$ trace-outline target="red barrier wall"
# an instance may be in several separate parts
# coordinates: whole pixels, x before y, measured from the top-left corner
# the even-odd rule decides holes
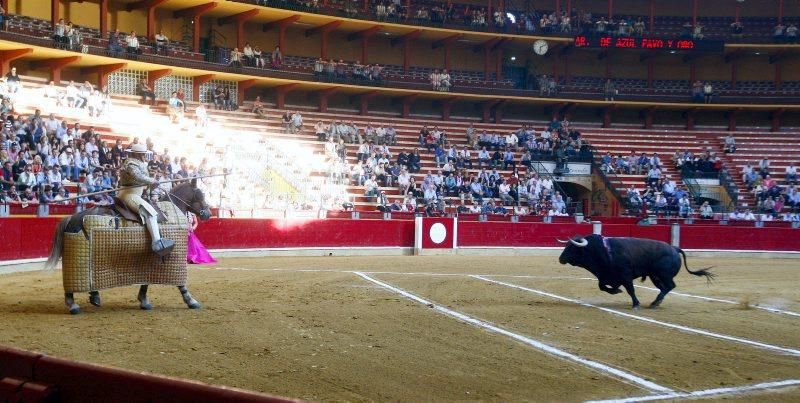
[[[414,222],[410,220],[361,220],[339,219],[315,220],[220,219],[213,219],[200,224],[198,235],[207,247],[218,249],[346,247],[414,247]],[[458,244],[465,247],[527,247],[558,246],[554,239],[592,233],[591,224],[558,223],[550,224],[538,223],[482,222],[458,220]],[[681,248],[689,249],[800,251],[800,230],[788,228],[759,228],[740,226],[695,225],[681,225]],[[58,217],[40,218],[12,217],[0,219],[0,235],[3,241],[0,250],[0,261],[43,257],[48,255],[55,227],[62,218]],[[630,236],[669,241],[671,228],[667,225],[642,226],[621,223],[617,224],[603,224],[603,236]]]
[[[326,247],[412,247],[414,239],[414,222],[403,220],[337,220],[333,219],[321,220],[278,220],[256,219],[214,219],[200,224],[196,234],[208,248],[226,249],[247,248],[301,248]]]
[[[472,247],[479,246],[500,247],[504,246],[523,247],[561,246],[555,238],[566,239],[575,235],[583,235],[591,233],[592,229],[591,224],[554,224],[532,223],[486,222],[458,221],[458,247]]]

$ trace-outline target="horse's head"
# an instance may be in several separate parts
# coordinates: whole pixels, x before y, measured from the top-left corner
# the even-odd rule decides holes
[[[205,198],[203,191],[197,187],[197,179],[194,179],[189,182],[175,186],[170,192],[169,199],[184,212],[189,211],[198,216],[200,220],[205,221],[211,218],[211,213],[210,208]]]

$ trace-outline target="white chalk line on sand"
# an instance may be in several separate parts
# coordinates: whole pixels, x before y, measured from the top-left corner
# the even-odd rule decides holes
[[[638,397],[591,401],[586,403],[627,403],[684,398],[694,398],[718,396],[731,395],[739,395],[754,391],[771,390],[800,385],[800,380],[796,379],[789,379],[789,380],[761,383],[747,386],[719,388],[703,390],[691,392],[673,392],[661,395],[654,395]]]
[[[614,376],[620,379],[634,384],[651,392],[668,393],[674,393],[671,389],[647,380],[634,374],[594,361],[576,355],[543,343],[523,335],[512,332],[489,323],[441,306],[409,292],[372,277],[366,273],[356,271],[355,274],[364,279],[415,302],[428,306],[440,313],[476,327],[509,337],[527,345],[555,356],[559,358],[577,363],[599,372]]]
[[[379,274],[408,275],[453,277],[478,275],[485,277],[500,277],[530,279],[557,280],[583,280],[596,281],[596,278],[590,277],[556,276],[521,275],[503,274],[480,274],[458,273],[404,272],[374,271],[360,271],[364,273]],[[317,269],[268,269],[216,267],[217,268],[204,267],[199,267],[198,270],[229,270],[252,271],[275,271],[298,272],[323,272],[346,273],[353,273],[357,271],[353,270]],[[735,305],[739,305],[740,302],[726,299],[702,296],[693,294],[671,291],[670,295]],[[763,305],[751,305],[749,307],[772,313],[800,317],[800,313],[796,312]],[[656,288],[639,285],[634,285],[635,287],[654,291],[660,291]]]
[[[741,303],[736,301],[718,298],[701,296],[679,292],[671,291],[669,295],[673,295],[704,300],[709,301],[729,304],[738,305]],[[800,317],[800,313],[786,310],[779,309],[774,307],[757,305],[747,304],[748,307],[762,310],[773,313],[782,314],[798,317]],[[656,288],[639,285],[634,285],[639,288],[655,291],[661,291]]]
[[[763,349],[781,352],[796,356],[800,356],[800,350],[779,346],[751,340],[739,337],[717,333],[705,330],[658,320],[613,309],[596,305],[586,302],[552,293],[518,285],[488,278],[478,275],[469,276],[483,281],[512,288],[563,301],[569,302],[586,307],[597,309],[615,315],[645,322],[690,333],[693,333],[728,341],[735,342]]]

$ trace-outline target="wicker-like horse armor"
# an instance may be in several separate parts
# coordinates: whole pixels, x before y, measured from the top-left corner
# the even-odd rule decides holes
[[[175,248],[170,254],[162,259],[152,251],[150,237],[146,228],[140,224],[109,216],[89,215],[84,218],[83,225],[86,233],[64,233],[63,257],[63,283],[65,292],[70,293],[97,291],[110,288],[140,284],[156,284],[178,286],[185,286],[187,282],[187,254],[188,222],[186,216],[171,202],[158,202],[159,207],[168,220],[159,227],[162,236],[175,241]]]

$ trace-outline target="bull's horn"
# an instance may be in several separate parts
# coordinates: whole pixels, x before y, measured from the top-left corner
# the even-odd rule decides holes
[[[571,241],[565,240],[563,240],[556,238],[557,242],[564,244],[566,244],[570,242]]]
[[[577,239],[570,239],[569,242],[578,247],[584,247],[588,245],[588,240],[582,237],[581,237],[576,240]]]

